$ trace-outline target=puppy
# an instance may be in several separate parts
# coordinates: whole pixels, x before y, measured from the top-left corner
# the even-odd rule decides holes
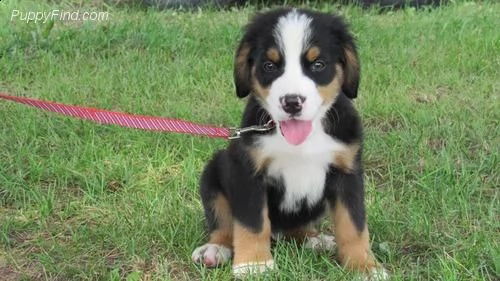
[[[357,97],[360,75],[360,66],[354,40],[343,20],[337,16],[305,10],[291,9],[279,9],[256,15],[247,26],[236,53],[234,68],[234,75],[237,97],[249,97],[242,118],[241,127],[272,125],[270,130],[243,133],[239,139],[232,140],[227,148],[216,153],[206,166],[201,178],[200,192],[208,225],[209,241],[195,250],[192,256],[194,261],[209,267],[217,266],[233,258],[233,273],[239,277],[272,269],[274,264],[270,248],[272,235],[277,234],[311,245],[319,240],[314,225],[325,213],[329,213],[335,229],[339,260],[346,268],[370,274],[384,272],[371,253],[369,235],[365,217],[363,173],[361,164],[362,142],[362,124],[351,100]]]

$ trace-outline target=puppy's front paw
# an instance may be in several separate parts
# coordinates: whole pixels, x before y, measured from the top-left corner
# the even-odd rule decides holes
[[[360,273],[352,280],[357,281],[383,281],[391,279],[386,269],[382,267],[376,267],[368,270],[364,273]]]
[[[234,277],[240,279],[250,275],[260,274],[275,269],[274,261],[271,258],[271,260],[259,262],[254,262],[244,263],[235,265],[234,264],[232,269]]]
[[[378,267],[376,268],[372,268],[369,272],[365,279],[367,281],[378,281],[389,280],[389,275],[386,269],[382,267]]]
[[[208,267],[215,267],[227,262],[231,259],[232,253],[230,249],[223,245],[207,243],[195,249],[192,254],[192,259],[195,263],[199,263],[204,265]]]
[[[322,233],[316,236],[309,236],[305,238],[303,245],[304,247],[317,251],[335,251],[337,245],[334,236],[328,235]]]

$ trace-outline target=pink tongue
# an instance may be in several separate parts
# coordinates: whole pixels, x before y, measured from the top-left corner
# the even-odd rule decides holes
[[[293,145],[298,145],[305,141],[312,129],[312,121],[292,120],[288,120],[279,122],[281,131],[282,134],[287,141],[288,142]]]

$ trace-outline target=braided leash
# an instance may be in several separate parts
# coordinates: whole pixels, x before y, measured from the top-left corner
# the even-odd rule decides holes
[[[205,136],[215,138],[220,138],[229,139],[238,138],[244,129],[219,127],[204,125],[182,120],[176,119],[129,114],[104,110],[93,108],[75,106],[52,102],[38,100],[30,98],[13,96],[0,92],[0,98],[35,107],[46,111],[58,113],[64,115],[92,121],[102,124],[110,124],[124,127],[147,130],[180,133]]]

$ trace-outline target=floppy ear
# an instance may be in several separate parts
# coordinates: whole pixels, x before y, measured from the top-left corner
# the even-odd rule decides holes
[[[250,56],[251,54],[251,50],[250,43],[244,38],[243,38],[237,50],[235,58],[234,69],[234,80],[236,91],[237,96],[240,98],[246,97],[252,90],[251,85],[251,69],[252,65]]]
[[[343,43],[343,48],[344,56],[343,65],[344,79],[342,87],[342,90],[346,96],[352,99],[357,97],[360,78],[360,67],[359,60],[356,48],[351,37],[349,41]]]
[[[353,37],[349,31],[349,27],[341,17],[333,16],[330,22],[330,28],[334,39],[341,47],[342,51],[341,62],[343,69],[344,80],[342,86],[342,90],[346,96],[352,99],[356,98],[357,96],[360,79],[360,65],[356,46]]]

